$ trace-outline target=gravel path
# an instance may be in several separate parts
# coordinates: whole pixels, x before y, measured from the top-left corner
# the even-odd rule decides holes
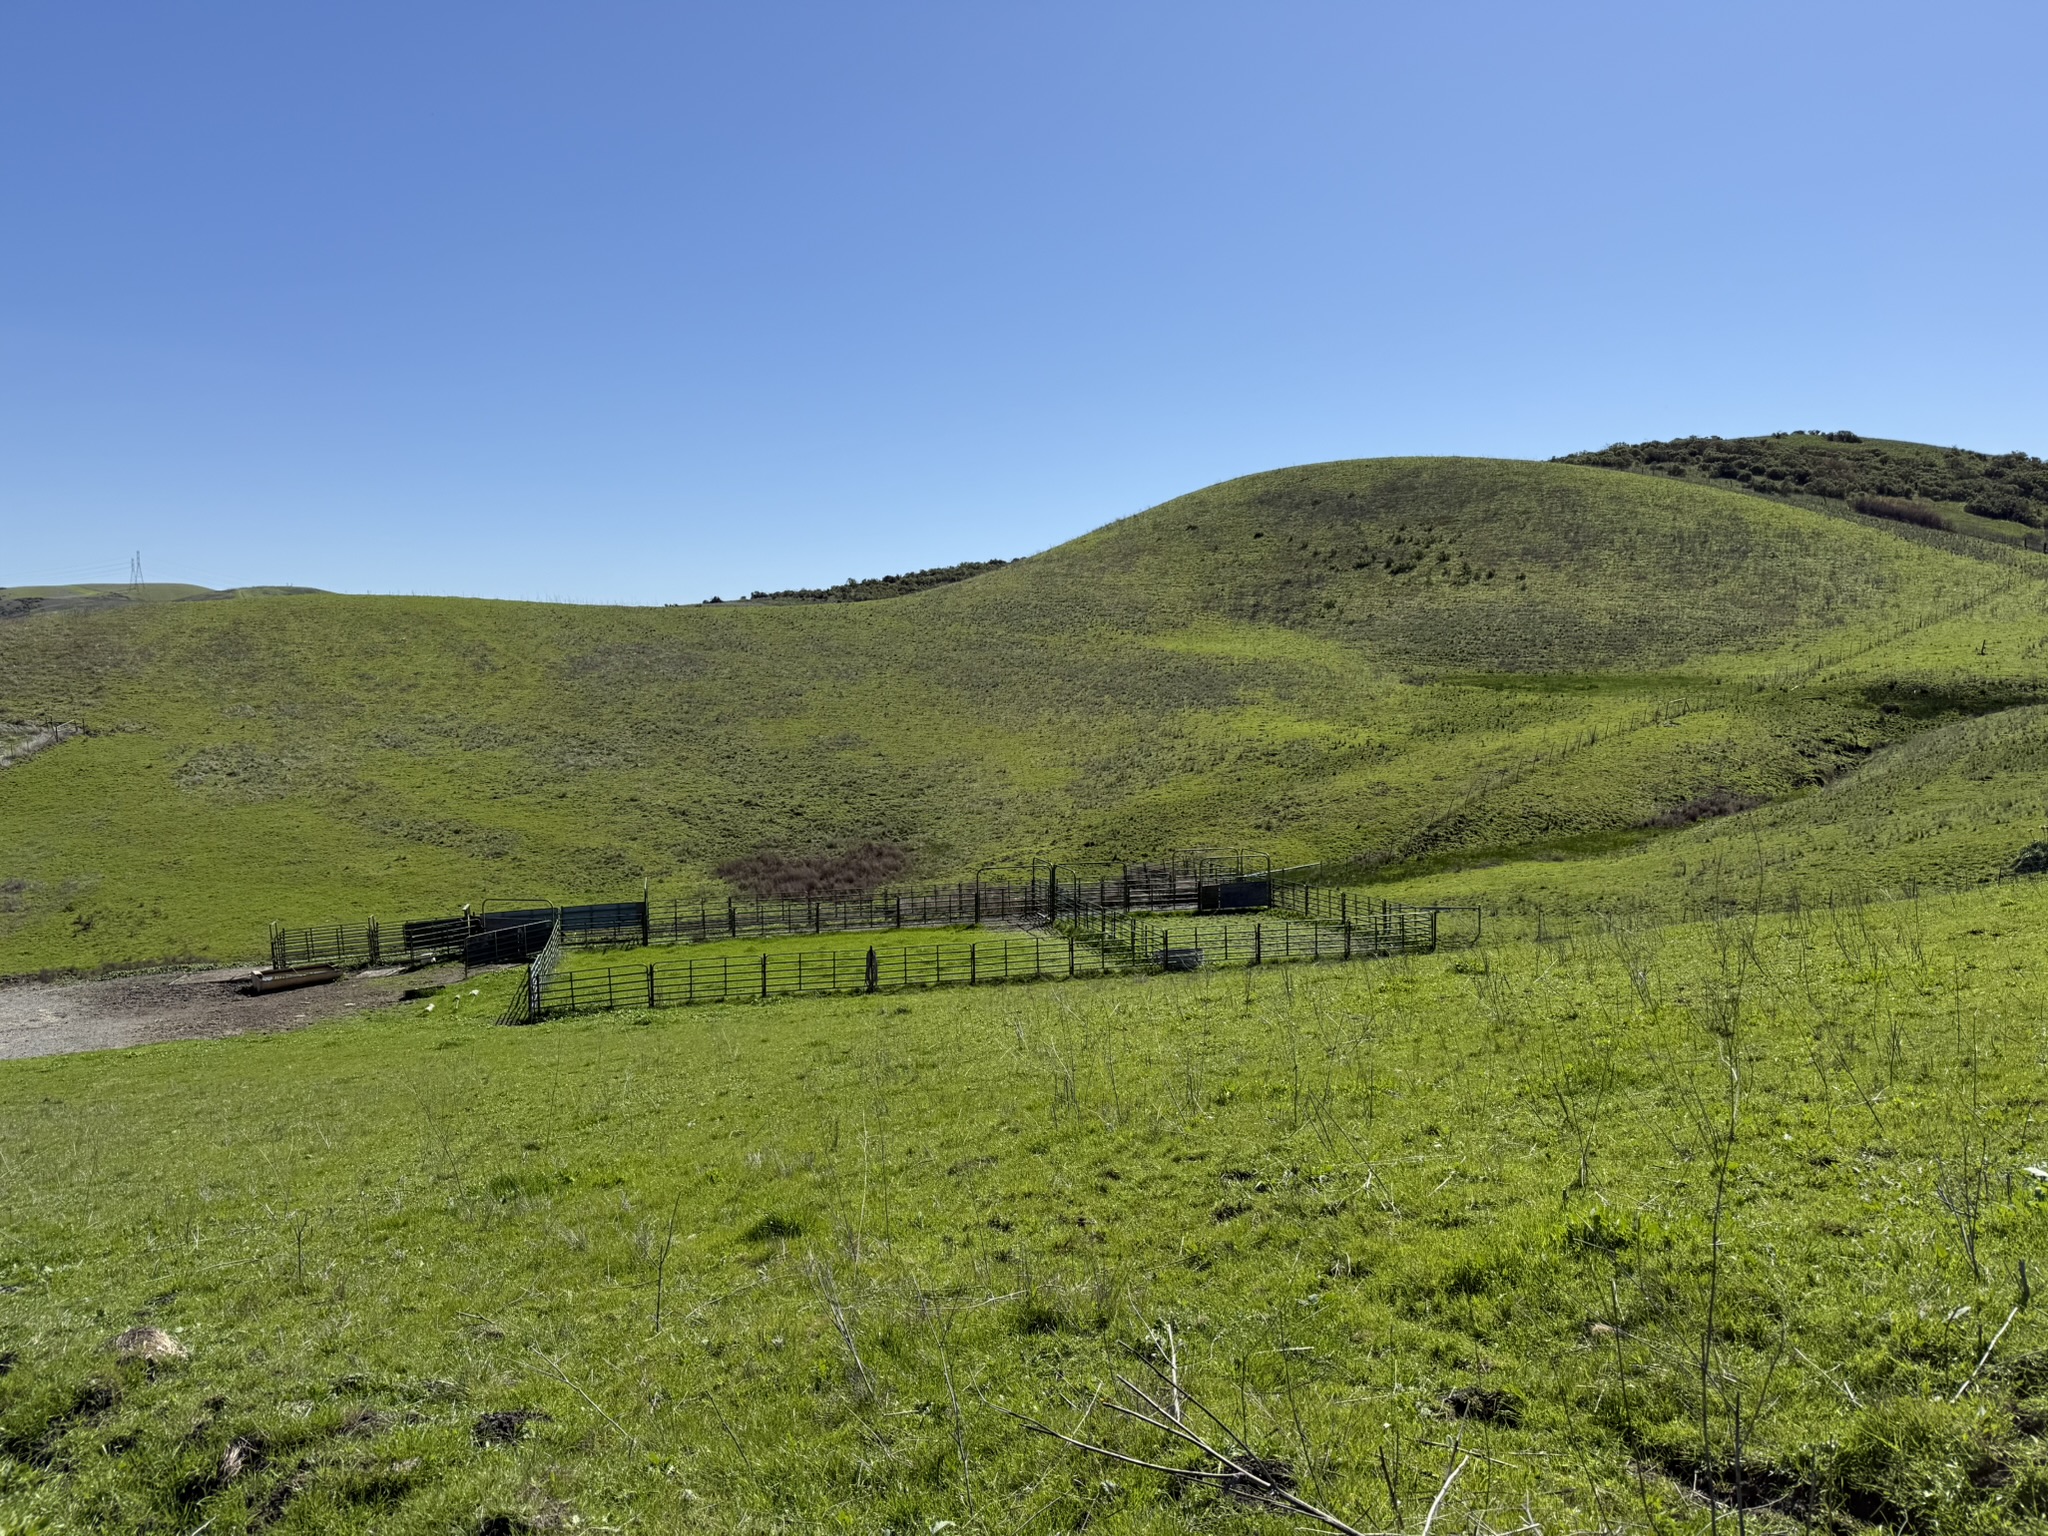
[[[251,974],[251,968],[63,983],[0,982],[0,1059],[14,1059],[261,1032],[287,1031],[398,1001],[405,990],[449,983],[460,977],[459,966],[400,974],[350,977],[334,983],[257,996],[244,995],[238,988]]]

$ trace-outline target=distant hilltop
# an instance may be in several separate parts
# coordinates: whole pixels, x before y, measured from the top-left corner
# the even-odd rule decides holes
[[[1781,432],[1755,438],[1692,437],[1639,444],[1616,443],[1604,449],[1561,456],[1557,462],[1633,471],[1751,491],[1783,500],[1847,502],[1866,513],[2028,543],[2020,530],[2048,528],[2048,462],[2023,452],[1992,454],[1959,448],[1868,438],[1840,430]]]
[[[0,620],[25,617],[32,614],[65,611],[99,611],[133,605],[222,600],[250,596],[283,596],[322,593],[323,589],[284,585],[265,585],[218,589],[183,583],[36,585],[0,587]]]

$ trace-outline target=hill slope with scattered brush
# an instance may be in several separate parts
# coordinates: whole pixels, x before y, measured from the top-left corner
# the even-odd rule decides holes
[[[904,849],[915,877],[947,877],[1034,853],[1103,858],[1206,843],[1418,872],[1436,861],[1529,858],[1686,823],[1688,807],[1745,805],[1796,818],[1898,744],[1938,740],[2038,698],[2048,557],[1994,541],[1600,466],[1441,459],[1337,462],[1250,476],[1180,498],[1027,560],[889,602],[633,609],[318,594],[43,614],[0,626],[0,720],[83,730],[0,772],[0,971],[252,952],[266,922],[451,909],[460,901],[699,886],[727,859],[872,841]],[[2030,835],[2009,806],[2006,832],[1922,843],[1916,862],[1962,879],[1995,872]],[[2027,766],[1996,797],[2017,807],[2033,789]]]

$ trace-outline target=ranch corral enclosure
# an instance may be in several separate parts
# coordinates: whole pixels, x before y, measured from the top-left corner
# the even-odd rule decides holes
[[[973,881],[806,901],[642,899],[560,906],[485,904],[454,917],[403,921],[387,932],[377,920],[303,930],[273,924],[270,937],[272,973],[461,961],[466,968],[526,964],[526,981],[509,999],[499,1021],[513,1025],[570,1013],[915,987],[1076,978],[1122,972],[1371,957],[1436,949],[1442,937],[1440,914],[1464,908],[1409,906],[1317,886],[1312,867],[1276,870],[1267,855],[1202,850],[1137,861],[1059,863],[1037,860],[1016,869],[993,869]],[[562,969],[569,950],[648,951],[659,947],[905,929],[980,929],[1000,924],[1006,937],[830,949],[778,949],[689,960],[646,960]]]

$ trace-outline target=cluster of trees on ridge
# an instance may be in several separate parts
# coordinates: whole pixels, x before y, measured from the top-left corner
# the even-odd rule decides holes
[[[1675,478],[1738,484],[1753,491],[1782,498],[1816,497],[1857,504],[1857,510],[1942,527],[1932,504],[1960,506],[1966,513],[2041,528],[2048,525],[2048,462],[2019,451],[1995,455],[1969,450],[1867,440],[1850,431],[1799,431],[1744,438],[1696,437],[1636,444],[1617,443],[1601,450],[1559,456],[1558,462],[1662,474]],[[1884,504],[1927,508],[1925,513],[1909,516]]]
[[[794,589],[771,592],[754,590],[745,601],[760,603],[815,603],[868,601],[900,596],[963,580],[1007,564],[1004,559],[969,561],[953,565],[867,579],[851,578],[833,587],[821,589]],[[723,599],[712,597],[710,603],[721,603]]]

